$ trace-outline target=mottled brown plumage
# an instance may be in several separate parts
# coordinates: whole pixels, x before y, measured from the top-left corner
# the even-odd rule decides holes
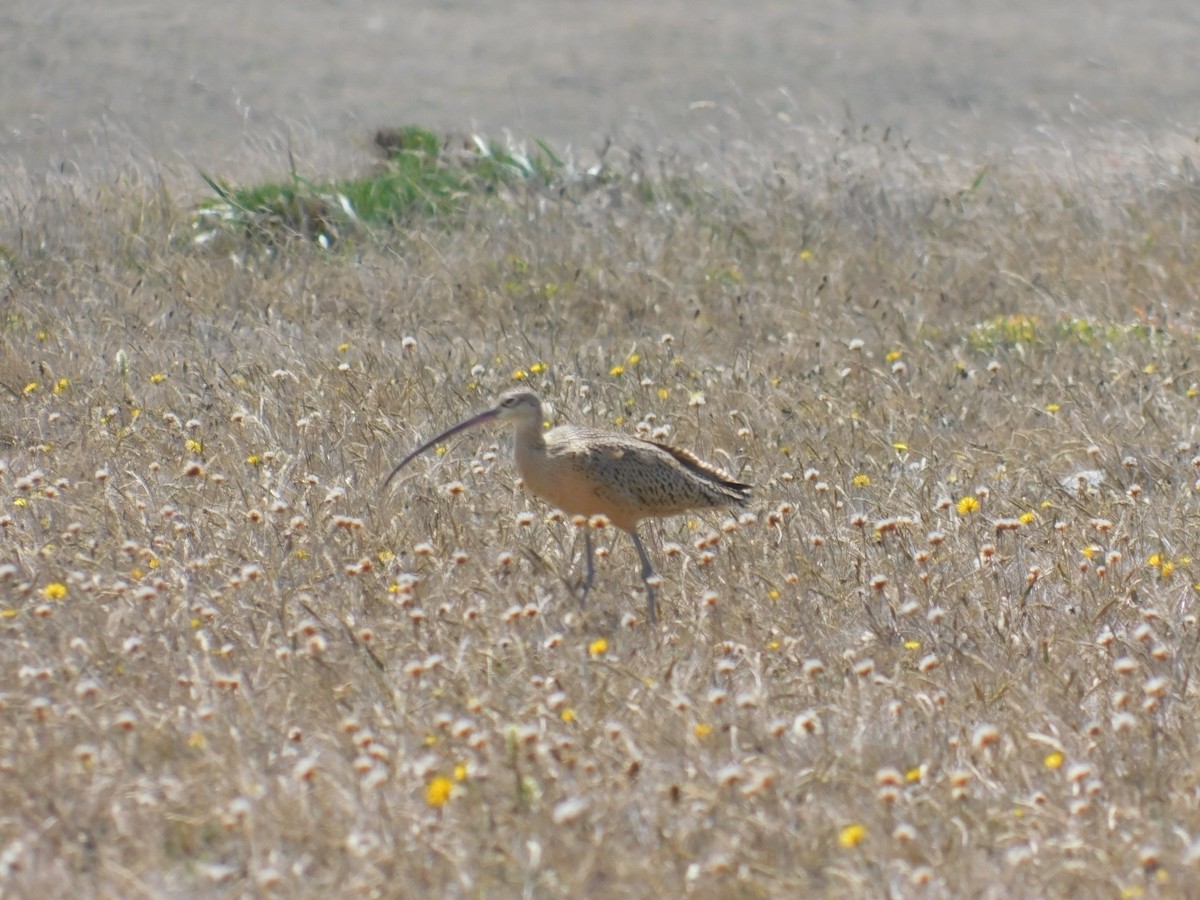
[[[515,456],[518,471],[530,491],[569,515],[602,516],[629,534],[642,561],[642,578],[646,582],[649,620],[656,621],[653,569],[636,529],[640,519],[670,516],[694,509],[744,504],[749,498],[750,486],[705,463],[687,451],[615,432],[565,425],[542,432],[543,407],[536,393],[515,390],[502,396],[496,406],[458,424],[422,445],[398,464],[383,485],[416,456],[455,433],[489,421],[511,422],[516,427]],[[594,578],[590,532],[585,529],[586,574],[584,584],[584,598]]]

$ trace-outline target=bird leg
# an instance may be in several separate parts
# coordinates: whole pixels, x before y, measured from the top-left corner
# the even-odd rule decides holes
[[[654,587],[650,580],[655,573],[647,553],[636,531],[632,529],[629,533],[642,562],[641,576],[645,584],[647,593],[647,606],[648,620],[651,625],[657,625],[656,606],[656,596]]]
[[[584,549],[585,575],[580,602],[581,607],[585,606],[586,599],[593,584],[595,572],[594,567],[592,542],[591,537],[590,530],[586,526],[583,530],[585,548]]]

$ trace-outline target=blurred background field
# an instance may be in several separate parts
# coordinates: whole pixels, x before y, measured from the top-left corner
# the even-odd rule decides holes
[[[1061,3],[918,0],[903,4],[842,0],[810,7],[777,0],[737,3],[619,0],[599,10],[590,4],[525,0],[483,7],[455,2],[420,4],[359,0],[240,3],[229,0],[165,9],[137,0],[104,3],[11,1],[0,13],[0,159],[21,158],[34,167],[126,162],[133,153],[166,169],[200,166],[254,179],[275,168],[286,143],[306,158],[343,160],[378,127],[416,122],[438,130],[537,135],[582,157],[611,137],[642,136],[652,147],[668,141],[703,151],[747,135],[755,142],[773,137],[777,116],[805,126],[820,122],[869,124],[940,152],[1075,144],[1080,135],[1125,126],[1137,133],[1194,135],[1199,113],[1191,51],[1200,35],[1200,12],[1186,0],[1161,0],[1101,8],[1076,0]]]
[[[450,4],[410,14],[363,4],[220,9],[163,20],[118,3],[103,21],[19,3],[8,8],[4,72],[6,182],[0,218],[0,643],[0,885],[17,895],[186,896],[1190,896],[1199,890],[1196,517],[1200,500],[1196,111],[1178,54],[1196,14],[1165,4],[1120,13],[914,4],[906,15],[860,3],[805,16],[783,7],[615,9],[599,23],[581,7],[531,3],[481,16]],[[412,446],[517,385],[535,388],[561,420],[608,427],[688,446],[756,487],[748,512],[678,517],[645,532],[663,581],[660,629],[649,627],[630,542],[603,530],[596,591],[580,611],[578,528],[520,489],[504,433],[465,435],[415,463],[383,494],[381,479]]]

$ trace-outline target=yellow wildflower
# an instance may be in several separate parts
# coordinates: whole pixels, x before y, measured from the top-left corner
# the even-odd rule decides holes
[[[150,376],[150,382],[153,384],[158,384],[167,379],[167,375],[164,373],[155,373]]]
[[[703,738],[707,736],[711,733],[711,727],[703,723],[697,723],[692,730],[696,738]]]
[[[602,637],[596,639],[589,644],[588,649],[589,654],[593,656],[600,656],[606,653],[608,648],[608,643],[606,639]]]
[[[866,473],[858,473],[853,476],[852,482],[855,487],[868,487],[871,483],[871,478]]]
[[[430,780],[425,791],[425,800],[428,805],[435,808],[439,808],[445,805],[450,798],[453,791],[453,782],[447,776],[437,775]]]
[[[53,394],[60,395],[68,389],[70,385],[69,378],[63,377],[58,380],[53,389]]]
[[[571,707],[566,707],[560,714],[562,721],[569,723],[575,721],[577,717],[575,712]]]
[[[517,368],[519,369],[514,370],[511,376],[514,381],[523,381],[528,377],[528,373],[523,369]]]
[[[542,360],[529,365],[529,371],[533,374],[540,374],[547,370],[547,366]]]
[[[64,598],[67,594],[67,589],[66,585],[60,582],[51,582],[44,587],[42,591],[45,598],[49,600],[59,600]]]
[[[610,370],[610,376],[618,376],[624,373],[625,370],[623,365],[619,364],[615,364]]]
[[[956,507],[959,515],[966,516],[978,510],[980,506],[978,499],[971,495],[964,495],[958,502]]]
[[[838,838],[838,842],[841,847],[848,849],[856,847],[865,837],[867,833],[865,826],[855,823],[844,827],[839,834]]]
[[[1064,753],[1057,751],[1046,754],[1043,760],[1044,765],[1048,768],[1056,769],[1061,767],[1064,762]]]

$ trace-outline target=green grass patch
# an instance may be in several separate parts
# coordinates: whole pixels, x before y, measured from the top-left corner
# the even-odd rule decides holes
[[[205,173],[200,174],[215,196],[201,204],[194,222],[200,244],[231,231],[262,240],[297,234],[329,247],[360,231],[378,227],[400,227],[418,221],[438,220],[453,221],[474,199],[494,196],[501,188],[522,186],[549,187],[563,182],[569,177],[567,164],[543,141],[537,140],[532,152],[501,146],[476,135],[466,139],[443,137],[415,125],[378,131],[375,144],[385,155],[384,161],[363,175],[329,180],[306,178],[293,168],[287,180],[237,186]]]
[[[1123,323],[1095,321],[1078,317],[1069,317],[1053,320],[1042,320],[1035,316],[1014,314],[994,317],[971,326],[967,336],[969,345],[977,350],[990,352],[999,349],[1011,349],[1016,346],[1068,341],[1090,347],[1099,346],[1120,346],[1132,342],[1147,342],[1163,331],[1144,322]]]

